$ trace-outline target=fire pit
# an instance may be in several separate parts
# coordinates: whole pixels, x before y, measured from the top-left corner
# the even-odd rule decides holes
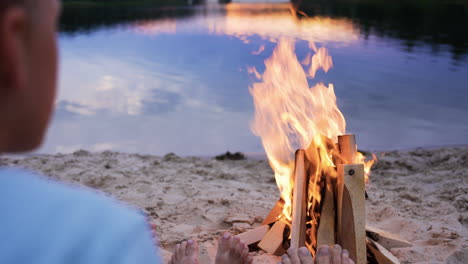
[[[400,263],[387,249],[409,246],[408,242],[392,234],[366,226],[365,216],[366,182],[375,159],[368,160],[358,151],[354,135],[345,134],[346,122],[336,103],[336,98],[332,84],[326,86],[321,82],[310,88],[308,80],[313,79],[320,68],[326,72],[333,66],[332,58],[324,47],[318,48],[311,42],[310,47],[315,54],[310,54],[300,63],[294,51],[295,41],[288,39],[281,39],[271,57],[265,61],[265,70],[262,76],[256,69],[249,69],[261,82],[254,84],[251,90],[254,99],[256,112],[253,127],[254,132],[260,136],[271,166],[275,172],[275,179],[282,195],[272,210],[265,218],[261,226],[240,235],[241,239],[249,245],[255,245],[270,254],[281,255],[290,247],[298,248],[306,245],[314,256],[318,246],[338,244],[349,251],[351,257],[357,264],[372,263]],[[310,66],[308,70],[304,69],[303,65]]]

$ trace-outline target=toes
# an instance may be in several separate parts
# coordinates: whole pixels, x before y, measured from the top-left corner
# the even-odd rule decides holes
[[[237,255],[242,256],[242,253],[244,249],[245,245],[242,241],[239,241],[235,248],[235,251]]]
[[[236,249],[236,248],[240,241],[240,238],[236,236],[234,237],[230,240],[230,244],[229,247],[232,253],[233,250],[235,253]]]
[[[300,262],[298,254],[298,250],[295,248],[290,247],[287,251],[287,253],[289,257],[291,263],[294,264],[300,264]]]
[[[174,261],[175,263],[181,256],[180,249],[181,245],[179,244],[178,244],[177,243],[176,248],[173,255]]]
[[[229,233],[225,233],[219,238],[218,243],[218,250],[221,250],[219,251],[224,252],[228,250],[230,246],[231,236]]]
[[[342,259],[342,264],[349,264],[354,263],[349,257],[349,252],[347,250],[343,250],[342,252],[341,261]]]
[[[292,264],[290,260],[288,255],[286,254],[285,253],[282,257],[281,264]]]
[[[188,240],[186,250],[185,255],[189,257],[196,257],[198,254],[198,243],[196,241],[192,240]]]
[[[184,257],[186,253],[184,252],[186,252],[187,242],[185,241],[181,243],[179,250],[179,254],[180,258],[183,258]]]
[[[299,247],[298,253],[300,261],[301,264],[312,264],[313,262],[313,260],[309,250],[305,247],[301,247],[300,249]]]
[[[249,255],[249,250],[248,246],[244,246],[244,247],[241,253],[241,257],[246,260],[247,260],[247,259]]]
[[[335,245],[331,248],[331,252],[333,264],[340,264],[343,262],[341,261],[342,255],[342,249],[340,245]]]
[[[329,246],[325,245],[321,246],[320,246],[317,252],[316,258],[315,260],[315,264],[330,264],[331,262],[331,254]]]

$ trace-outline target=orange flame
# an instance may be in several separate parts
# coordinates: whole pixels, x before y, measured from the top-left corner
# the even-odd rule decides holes
[[[291,176],[294,168],[293,154],[298,147],[306,149],[310,145],[319,146],[318,150],[307,150],[309,160],[315,160],[320,156],[322,160],[315,162],[317,176],[324,169],[333,168],[333,163],[330,151],[326,147],[321,136],[334,139],[339,135],[344,134],[346,125],[344,117],[337,106],[333,86],[320,83],[310,88],[307,79],[308,75],[314,76],[317,70],[322,69],[327,72],[332,65],[332,60],[325,48],[321,48],[311,59],[312,64],[307,74],[299,62],[294,51],[295,42],[290,39],[280,39],[276,48],[271,57],[265,61],[266,70],[261,77],[262,82],[254,84],[250,91],[254,99],[255,109],[255,117],[252,127],[255,134],[260,136],[270,163],[275,173],[276,180],[285,204],[282,217],[291,220],[291,203],[293,180]],[[308,192],[312,195],[319,197],[318,193]]]
[[[337,105],[333,84],[327,84],[319,83],[309,88],[308,78],[314,78],[317,71],[321,69],[326,72],[333,67],[333,61],[326,48],[318,48],[311,42],[310,47],[316,54],[307,57],[303,64],[310,65],[309,69],[305,70],[299,61],[295,53],[295,41],[291,39],[281,38],[271,57],[265,61],[265,70],[262,75],[254,68],[249,68],[249,72],[257,77],[261,81],[254,84],[250,89],[255,104],[255,117],[251,127],[255,134],[260,136],[271,166],[275,173],[275,178],[285,204],[282,213],[279,218],[290,222],[292,217],[292,209],[294,158],[295,150],[299,148],[306,149],[306,154],[312,168],[309,172],[308,208],[309,212],[309,225],[317,225],[319,215],[314,213],[321,200],[322,179],[324,175],[330,178],[336,177],[334,158],[339,157],[338,149],[335,144],[339,135],[345,134],[346,124],[344,117]],[[358,152],[355,163],[364,163],[365,156]],[[370,171],[373,161],[365,163],[367,175]]]

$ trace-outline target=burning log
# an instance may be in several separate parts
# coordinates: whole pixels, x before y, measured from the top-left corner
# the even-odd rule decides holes
[[[306,245],[313,253],[321,245],[341,244],[343,248],[348,250],[351,258],[356,264],[375,263],[380,264],[395,263],[395,257],[384,247],[408,246],[409,242],[380,230],[368,228],[366,233],[365,212],[365,177],[364,166],[358,155],[354,135],[346,135],[338,137],[338,145],[334,145],[332,140],[323,137],[313,144],[306,150],[299,149],[295,155],[294,169],[291,176],[295,182],[291,192],[290,212],[284,208],[287,200],[279,199],[260,227],[239,235],[246,244],[258,243],[258,247],[271,254],[279,255],[285,252],[289,246],[298,248]],[[326,144],[326,152],[319,148],[320,144]],[[370,238],[366,241],[366,234]],[[333,165],[338,163],[337,168]]]
[[[286,251],[283,247],[283,243],[286,226],[286,223],[282,221],[277,221],[265,235],[260,242],[259,241],[258,247],[262,249],[268,253],[273,254],[280,255]]]
[[[284,205],[284,201],[280,198],[275,205],[268,215],[265,217],[262,223],[262,225],[268,225],[277,221],[279,215],[282,213]]]
[[[346,165],[340,164],[338,167],[338,210],[340,217],[338,218],[339,226],[338,240],[342,247],[348,250],[352,259],[357,263],[366,263],[366,256],[365,209],[365,193],[364,166],[361,164]]]
[[[357,147],[355,139],[355,135],[349,134],[350,135],[346,135],[338,136],[338,144],[340,152],[341,160],[340,164],[354,164],[356,161]]]
[[[330,179],[327,183],[325,195],[323,202],[319,226],[317,232],[317,248],[323,245],[335,245],[335,219],[336,215],[335,204],[334,189]]]
[[[307,205],[307,192],[306,194],[307,186],[306,167],[305,150],[298,150],[296,153],[294,178],[293,199],[292,208],[292,212],[291,241],[290,246],[297,249],[300,247],[305,246],[306,238],[306,225],[307,217],[306,213]]]
[[[387,249],[403,247],[411,247],[412,245],[410,242],[400,237],[399,235],[395,234],[382,230],[373,227],[367,226],[366,228],[366,232],[367,236]]]
[[[366,259],[365,206],[365,177],[363,164],[352,164],[356,162],[357,148],[354,135],[344,135],[338,137],[338,142],[340,153],[341,164],[338,165],[337,194],[337,210],[338,220],[337,227],[338,231],[337,240],[343,247],[349,251],[350,257],[356,263],[366,263]]]
[[[242,240],[246,245],[250,245],[258,242],[261,241],[266,234],[270,229],[270,225],[263,225],[256,228],[243,233],[237,236],[240,238],[241,242]]]

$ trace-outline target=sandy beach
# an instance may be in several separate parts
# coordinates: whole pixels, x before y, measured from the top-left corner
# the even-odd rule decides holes
[[[249,159],[243,160],[221,160],[195,157],[180,157],[174,154],[169,154],[163,157],[112,152],[92,153],[85,151],[78,151],[71,154],[9,156],[0,158],[1,166],[19,166],[47,175],[52,179],[97,190],[145,211],[156,225],[163,258],[167,261],[174,246],[184,240],[191,238],[197,239],[201,245],[201,263],[210,263],[214,258],[217,237],[227,231],[236,234],[258,226],[277,200],[279,196],[273,173],[266,160]],[[412,247],[391,249],[402,263],[468,263],[468,148],[440,148],[431,150],[423,149],[378,153],[378,161],[374,168],[367,190],[369,197],[367,201],[367,221],[369,225],[398,234],[412,243]],[[278,258],[258,251],[254,253],[254,263],[278,263]]]

